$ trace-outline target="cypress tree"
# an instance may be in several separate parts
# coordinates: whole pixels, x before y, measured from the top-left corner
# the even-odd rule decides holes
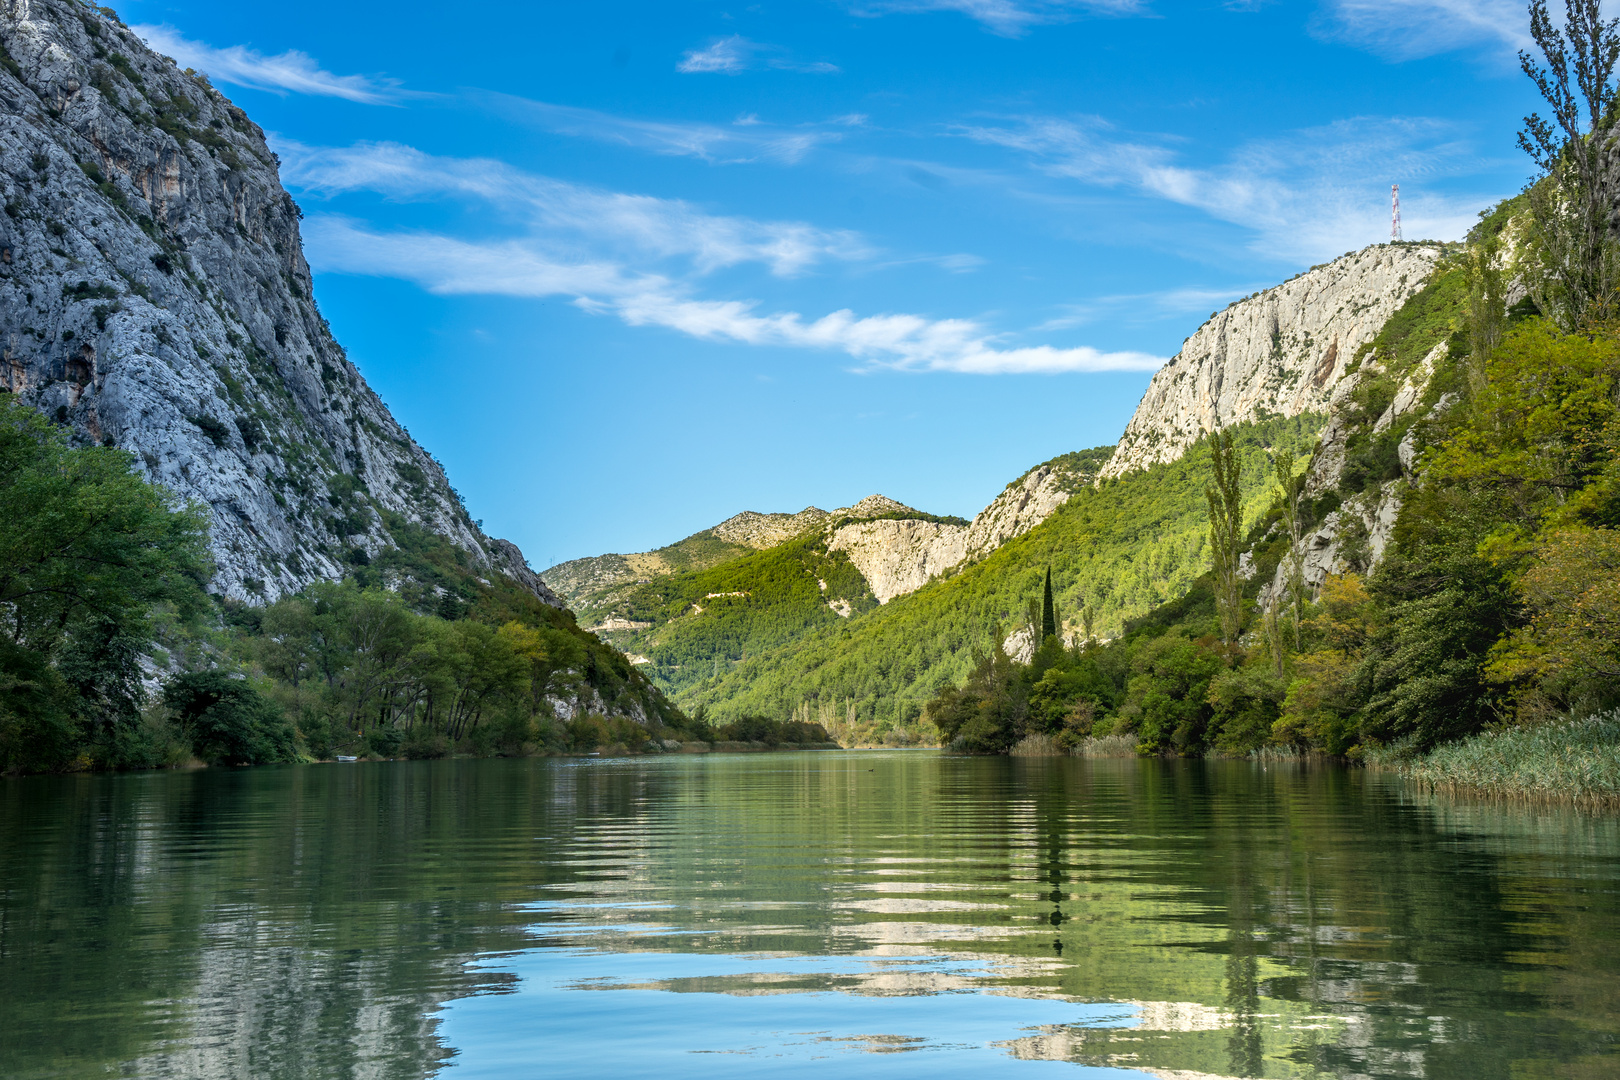
[[[1042,632],[1041,641],[1044,642],[1046,638],[1058,634],[1050,568],[1049,565],[1046,570],[1044,588],[1042,615]]]

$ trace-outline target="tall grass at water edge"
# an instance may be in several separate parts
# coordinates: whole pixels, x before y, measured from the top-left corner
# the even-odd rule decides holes
[[[1412,756],[1393,748],[1367,753],[1368,766],[1389,770],[1438,791],[1532,801],[1564,801],[1620,808],[1620,709],[1576,719],[1481,734],[1434,750],[1425,755]]]
[[[1129,735],[1089,737],[1082,740],[1070,751],[1049,734],[1039,733],[1024,737],[1008,751],[1013,757],[1047,757],[1070,756],[1093,758],[1133,758],[1138,756],[1136,737]]]

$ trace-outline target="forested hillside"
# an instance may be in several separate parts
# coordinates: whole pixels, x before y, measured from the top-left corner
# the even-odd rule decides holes
[[[399,521],[392,524],[400,545],[383,549],[341,583],[320,583],[263,607],[210,597],[206,515],[138,475],[130,454],[112,447],[71,447],[62,429],[0,393],[0,604],[9,613],[0,634],[0,772],[180,765],[195,757],[220,764],[289,761],[335,754],[434,757],[453,753],[527,753],[643,742],[688,722],[621,654],[576,626],[573,617],[506,576],[482,577],[483,566],[444,537]]]
[[[1117,634],[1124,623],[1181,594],[1207,568],[1205,490],[1210,475],[1207,439],[1178,460],[1079,491],[1045,522],[956,574],[851,619],[830,625],[787,647],[748,657],[731,655],[719,674],[690,685],[677,699],[687,709],[703,707],[721,718],[755,712],[784,716],[810,702],[818,719],[854,720],[862,738],[883,738],[890,730],[910,741],[932,734],[921,721],[924,703],[942,687],[959,682],[994,645],[997,632],[1010,633],[1027,624],[1029,599],[1038,597],[1045,569],[1050,565],[1064,624],[1081,635],[1088,608],[1095,636]],[[1237,430],[1245,469],[1244,498],[1250,515],[1258,516],[1270,502],[1271,452],[1311,446],[1322,419],[1308,416],[1244,425]]]
[[[987,652],[960,687],[948,687],[925,706],[945,742],[966,750],[1041,753],[1088,746],[1108,735],[1139,752],[1188,754],[1316,751],[1408,767],[1421,777],[1509,794],[1614,799],[1620,783],[1606,711],[1620,703],[1620,335],[1591,316],[1599,293],[1586,293],[1585,314],[1567,291],[1536,277],[1535,214],[1555,212],[1522,198],[1496,208],[1382,331],[1362,357],[1306,474],[1265,467],[1242,451],[1242,432],[1220,471],[1269,479],[1270,506],[1251,526],[1249,497],[1236,515],[1217,476],[1207,496],[1211,570],[1184,596],[1131,623],[1115,641],[1066,649],[1054,636],[1025,664]],[[1510,308],[1504,294],[1515,270],[1533,286]],[[1452,742],[1442,767],[1421,756]],[[1314,582],[1306,574],[1306,555],[1318,559]],[[1516,241],[1521,262],[1503,258]],[[1554,721],[1561,736],[1539,736]]]

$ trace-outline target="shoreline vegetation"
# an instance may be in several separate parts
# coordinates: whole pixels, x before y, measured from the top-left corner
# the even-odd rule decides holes
[[[147,481],[129,452],[88,444],[7,393],[0,403],[0,774],[379,758],[745,751],[791,746],[938,745],[948,752],[1020,756],[1336,759],[1398,774],[1437,792],[1620,807],[1620,234],[1609,222],[1620,195],[1598,165],[1620,142],[1614,71],[1620,56],[1620,23],[1602,23],[1591,0],[1563,38],[1536,0],[1530,29],[1549,67],[1522,58],[1559,125],[1531,117],[1520,137],[1541,174],[1519,195],[1485,212],[1462,244],[1448,244],[1431,277],[1351,360],[1324,443],[1316,422],[1272,416],[1210,432],[1159,473],[1083,488],[1047,520],[970,567],[879,608],[852,566],[796,541],[739,560],[782,587],[766,646],[787,634],[793,611],[814,612],[822,628],[801,674],[746,660],[724,675],[715,656],[694,665],[684,711],[628,657],[510,579],[485,579],[466,551],[369,499],[356,475],[328,479],[330,508],[383,519],[395,546],[346,551],[344,578],[249,604],[209,595],[208,512]],[[746,581],[690,580],[664,606],[720,597],[740,615],[704,624],[742,635]],[[1602,68],[1569,85],[1570,49]],[[1307,547],[1330,547],[1330,567],[1306,571]],[[749,680],[745,695],[714,697],[731,680]],[[862,600],[830,615],[828,597]]]
[[[1392,772],[1435,793],[1537,803],[1569,803],[1595,809],[1620,810],[1620,709],[1579,719],[1555,721],[1488,732],[1438,747],[1425,754],[1392,747],[1365,755],[1365,764],[1370,768]]]

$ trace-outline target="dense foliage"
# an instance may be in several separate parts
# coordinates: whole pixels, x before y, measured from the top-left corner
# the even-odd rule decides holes
[[[177,765],[194,758],[215,764],[252,764],[345,754],[523,753],[645,743],[649,737],[682,732],[689,721],[619,653],[508,579],[482,580],[465,551],[401,518],[389,523],[398,544],[371,557],[355,555],[351,576],[260,607],[218,603],[202,590],[208,576],[205,511],[181,506],[135,471],[130,455],[108,447],[69,447],[63,433],[33,410],[0,397],[0,733],[0,772]]]
[[[800,639],[817,628],[837,627],[846,617],[878,606],[865,581],[843,552],[828,552],[823,534],[818,532],[702,570],[656,579],[631,590],[621,606],[628,620],[649,623],[649,632],[626,639],[626,647],[644,652],[653,661],[662,687],[674,694],[708,681],[742,661]]]
[[[1254,603],[1263,583],[1271,582],[1299,527],[1285,527],[1296,490],[1286,467],[1274,471],[1274,505],[1249,531],[1245,543],[1255,571],[1246,584],[1242,636],[1229,647],[1214,573],[1107,644],[1064,649],[1051,637],[1026,665],[996,653],[980,658],[966,682],[932,698],[926,713],[960,749],[996,753],[1031,735],[1055,736],[1059,746],[1089,736],[1129,733],[1147,753],[1246,753],[1271,745],[1355,756],[1419,753],[1488,731],[1591,713],[1620,704],[1620,338],[1603,328],[1570,335],[1522,309],[1505,325],[1487,356],[1473,357],[1466,259],[1419,292],[1381,337],[1341,418],[1350,432],[1341,485],[1305,508],[1306,525],[1337,509],[1346,573],[1329,577],[1292,627],[1275,600],[1268,609]],[[1371,566],[1364,520],[1379,506],[1400,509],[1384,558]],[[1389,472],[1357,468],[1370,448],[1390,439],[1413,447],[1410,468],[1396,454]],[[1401,381],[1416,374],[1427,406],[1392,422],[1388,408]],[[1433,374],[1416,367],[1429,356]]]
[[[923,717],[923,705],[940,690],[958,685],[990,650],[995,632],[1027,634],[1032,600],[1038,625],[1043,576],[1050,565],[1056,606],[1067,632],[1084,634],[1088,616],[1096,635],[1118,634],[1124,623],[1183,595],[1208,566],[1206,488],[1211,479],[1209,439],[1195,444],[1182,458],[1079,491],[1047,520],[978,561],[915,592],[735,664],[679,692],[679,701],[726,718],[749,713],[784,716],[809,706],[815,719],[850,741],[919,741],[936,734]],[[1322,418],[1309,416],[1235,426],[1232,430],[1245,515],[1252,522],[1270,505],[1270,448],[1309,446],[1320,428]],[[1089,461],[1106,457],[1106,449],[1086,453]]]
[[[163,751],[142,729],[143,688],[140,661],[159,618],[191,616],[205,605],[200,585],[207,575],[204,517],[196,508],[177,506],[163,490],[148,484],[132,471],[130,455],[108,447],[74,448],[36,412],[0,394],[0,678],[0,770],[61,768],[77,762],[147,761]]]

